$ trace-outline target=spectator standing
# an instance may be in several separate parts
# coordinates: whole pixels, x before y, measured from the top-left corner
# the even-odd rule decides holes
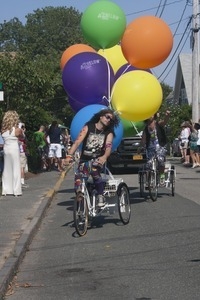
[[[61,157],[62,159],[62,154],[61,139],[62,131],[61,133],[61,128],[58,127],[58,123],[57,121],[53,121],[47,133],[48,135],[50,145],[49,148],[49,152],[48,156],[50,160],[50,169],[49,169],[50,171],[55,162],[57,163],[58,167],[58,171],[63,171],[62,166]]]
[[[0,135],[0,177],[2,175],[4,164],[4,154],[3,149],[4,145],[4,141],[1,134]]]
[[[5,113],[3,117],[2,123],[2,127],[1,131],[4,142],[4,167],[2,177],[2,195],[10,194],[16,196],[22,195],[21,178],[20,154],[19,147],[18,138],[23,136],[22,130],[18,127],[19,121],[19,117],[16,111],[12,111],[10,110]]]
[[[198,136],[197,145],[198,149],[199,161],[200,159],[200,123],[197,123],[197,128]]]
[[[37,157],[38,163],[37,169],[40,169],[41,171],[49,169],[48,168],[48,144],[46,140],[45,126],[41,125],[38,131],[34,132],[33,137],[34,144],[36,148]]]
[[[66,153],[67,155],[68,151],[68,147],[70,142],[70,137],[68,131],[67,127],[66,130],[65,128],[62,134],[63,138],[63,142]]]
[[[193,123],[195,124],[191,124],[190,129],[191,132],[190,137],[190,154],[192,162],[192,168],[195,168],[200,166],[200,164],[198,152],[198,148],[197,144],[198,138],[198,129],[199,127],[197,123]]]
[[[104,188],[104,183],[101,176],[101,173],[103,166],[110,154],[112,149],[112,143],[114,135],[114,127],[118,126],[119,121],[117,117],[114,113],[110,108],[106,108],[101,110],[97,113],[85,124],[76,140],[73,144],[69,151],[66,159],[66,163],[69,163],[81,143],[83,142],[81,152],[80,159],[77,171],[75,175],[75,189],[77,200],[80,201],[83,197],[81,189],[82,182],[82,178],[92,176],[97,193],[98,197],[98,206],[100,207],[104,206],[104,198],[103,194]]]
[[[181,124],[181,131],[179,136],[180,144],[180,149],[182,157],[181,159],[184,165],[186,165],[190,164],[190,156],[188,152],[189,144],[190,130],[190,126],[189,122],[186,121]]]
[[[25,170],[27,166],[27,139],[25,133],[26,130],[25,125],[24,123],[20,123],[18,127],[22,129],[23,136],[20,136],[19,139],[20,158],[21,170],[21,182],[22,188],[27,188],[28,186],[25,182]]]
[[[67,152],[67,146],[68,136],[66,136],[65,129],[61,129],[61,151],[62,155],[61,160],[61,165],[63,169],[65,165],[65,161]]]

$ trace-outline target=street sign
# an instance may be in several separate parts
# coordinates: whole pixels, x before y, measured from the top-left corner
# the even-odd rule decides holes
[[[4,91],[0,91],[0,101],[4,101]]]

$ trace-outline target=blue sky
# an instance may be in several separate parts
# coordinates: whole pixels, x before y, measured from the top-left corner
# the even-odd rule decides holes
[[[129,23],[139,16],[150,15],[154,15],[163,19],[169,26],[174,36],[174,44],[173,49],[169,57],[162,64],[157,67],[152,69],[153,74],[161,81],[163,81],[173,87],[175,82],[175,78],[177,63],[177,58],[180,53],[191,53],[190,44],[190,26],[186,29],[189,19],[192,14],[192,8],[191,1],[183,0],[115,0],[114,2],[121,7],[125,14],[127,19],[127,24]],[[56,7],[58,6],[73,7],[82,12],[91,4],[96,1],[92,0],[4,0],[0,12],[0,23],[11,20],[12,18],[16,17],[25,24],[26,20],[25,16],[30,13],[34,13],[34,10],[50,6]]]

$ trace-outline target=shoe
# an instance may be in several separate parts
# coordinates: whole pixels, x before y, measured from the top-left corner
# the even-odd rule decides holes
[[[97,206],[99,207],[103,207],[105,204],[105,199],[103,195],[98,195],[98,202]]]
[[[25,183],[21,185],[23,189],[24,188],[29,188],[29,185]]]
[[[190,168],[195,168],[199,165],[196,164],[192,164],[194,165]]]
[[[84,198],[84,196],[82,192],[80,191],[78,191],[76,195],[77,202],[78,201],[82,201]]]
[[[166,174],[162,173],[160,175],[160,186],[165,186],[165,175]]]

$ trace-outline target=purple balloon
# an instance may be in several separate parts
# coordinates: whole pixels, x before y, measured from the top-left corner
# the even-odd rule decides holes
[[[150,69],[144,69],[138,68],[133,66],[128,63],[127,63],[123,65],[117,70],[117,71],[115,75],[115,81],[122,75],[125,73],[130,72],[128,71],[141,70],[146,71],[150,73],[152,73]]]
[[[114,72],[112,68],[108,62],[104,57],[97,53],[89,52],[82,52],[72,57],[65,65],[62,74],[62,79],[64,88],[67,93],[71,98],[75,99],[79,102],[87,105],[99,103],[102,101],[103,97],[110,98],[111,90],[114,83]]]
[[[85,106],[85,104],[83,103],[81,103],[69,97],[68,101],[71,107],[74,112],[77,112]]]
[[[68,101],[71,107],[74,112],[78,112],[80,110],[84,107],[88,105],[84,103],[82,103],[76,100],[69,97]],[[109,105],[109,101],[105,98],[102,99],[102,100],[97,103],[94,104],[97,104],[107,106]]]

